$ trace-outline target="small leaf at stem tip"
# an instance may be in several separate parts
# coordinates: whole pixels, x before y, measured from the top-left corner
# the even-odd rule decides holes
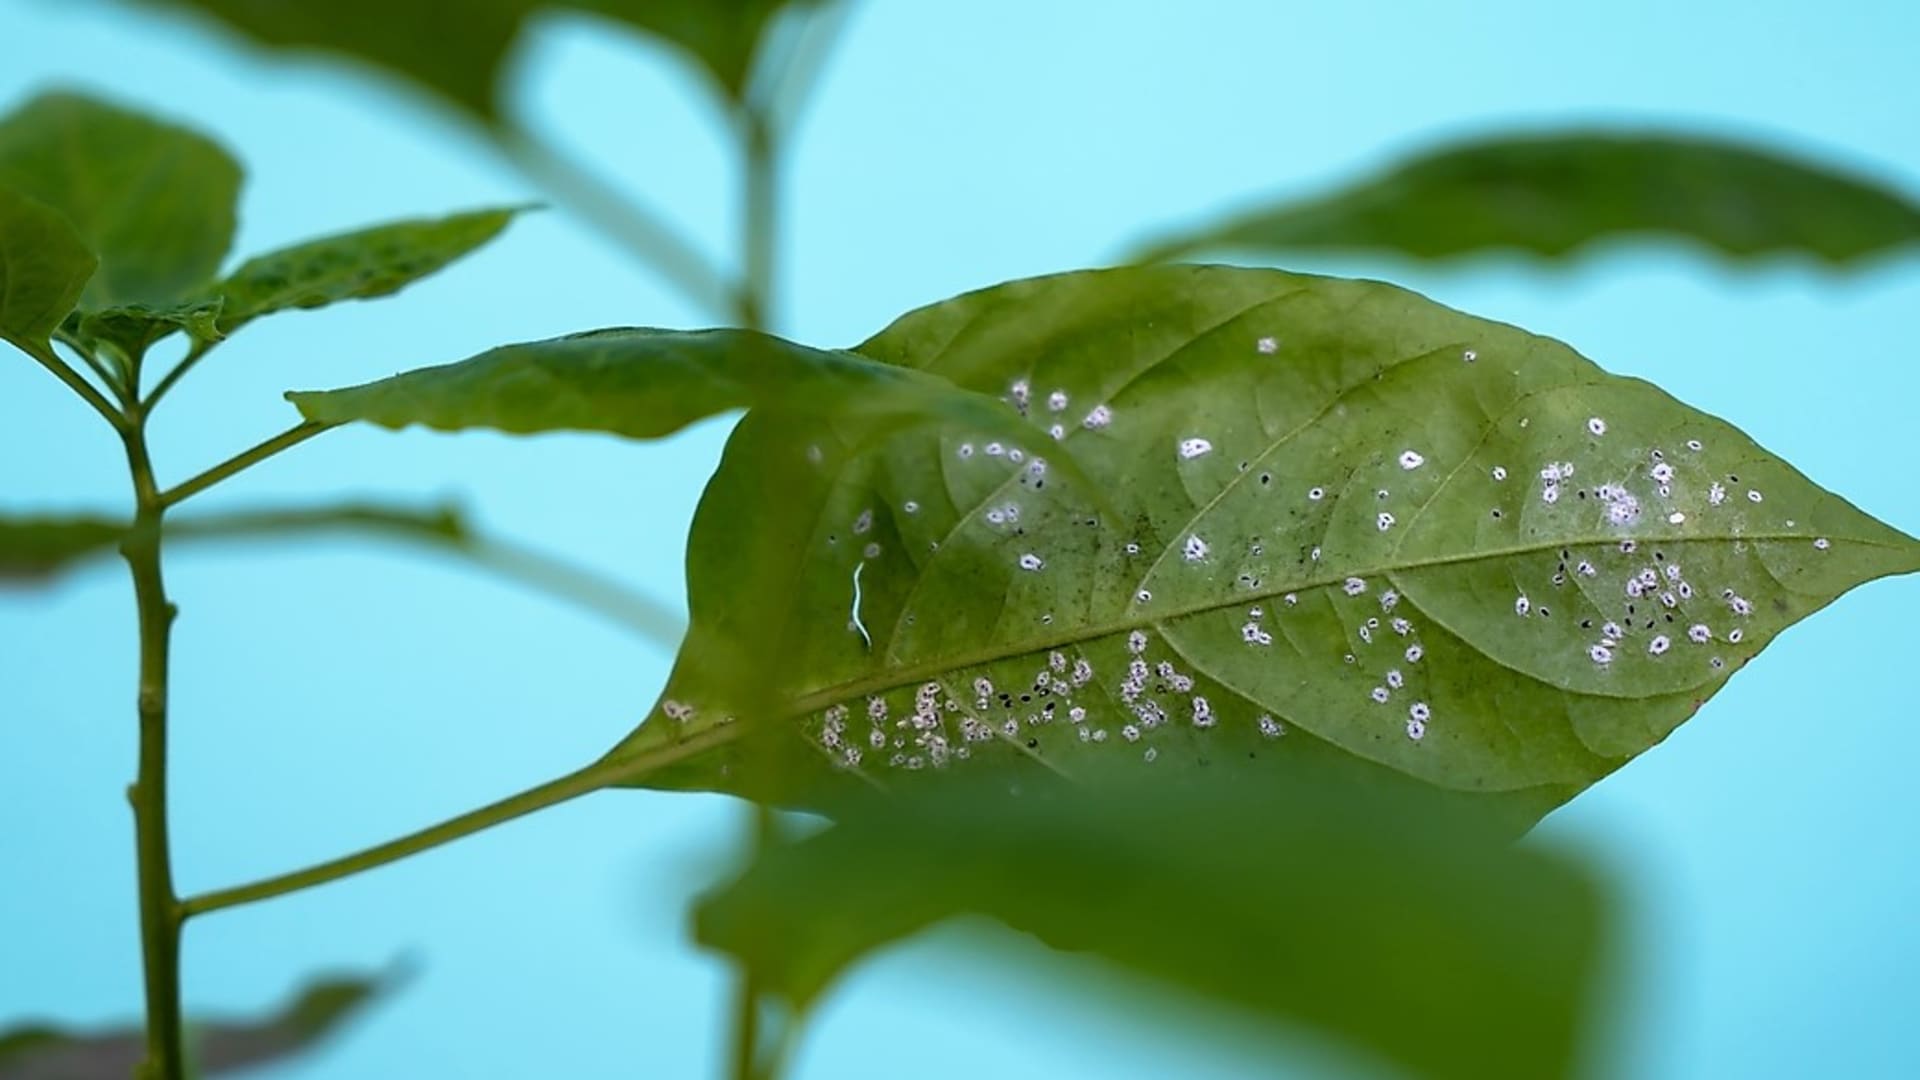
[[[1493,137],[1436,148],[1326,195],[1282,202],[1190,232],[1177,232],[1147,246],[1136,258],[1143,263],[1185,258],[1204,252],[1237,251],[1269,255],[1324,250],[1360,250],[1436,260],[1487,251],[1519,251],[1550,259],[1571,258],[1605,241],[1661,239],[1685,240],[1732,259],[1793,253],[1844,266],[1920,242],[1920,203],[1886,186],[1762,147],[1703,137],[1579,131]]]
[[[1613,376],[1555,340],[1460,313],[1390,285],[1259,270],[1158,265],[1006,283],[913,312],[855,351],[1003,399],[1025,428],[1011,436],[933,412],[898,425],[753,412],[738,425],[702,498],[688,539],[689,636],[651,716],[609,756],[615,760],[718,730],[735,732],[716,748],[631,781],[819,806],[871,785],[902,789],[985,773],[1023,787],[1067,781],[1086,788],[1145,773],[1167,784],[1263,783],[1352,761],[1509,806],[1529,822],[1659,742],[1787,628],[1859,584],[1920,568],[1917,542],[1815,484],[1732,426],[1635,379]]]

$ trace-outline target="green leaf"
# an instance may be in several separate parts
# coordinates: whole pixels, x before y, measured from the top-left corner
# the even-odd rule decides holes
[[[82,563],[114,552],[128,526],[126,522],[94,517],[47,517],[13,518],[0,516],[0,583],[46,579]]]
[[[292,3],[265,4],[252,0],[148,0],[168,7],[197,10],[264,45],[341,54],[418,85],[486,121],[497,119],[508,58],[525,23],[538,12],[569,9],[605,16],[662,39],[693,57],[730,97],[738,98],[744,91],[759,43],[774,15],[784,8],[814,6],[823,0],[477,0],[453,6],[433,0],[340,0],[320,6]]]
[[[1430,1078],[1538,1080],[1573,1073],[1607,921],[1601,894],[1582,867],[1546,852],[1493,844],[1410,795],[1361,799],[1301,775],[1297,784],[1254,790],[1171,792],[1160,785],[1139,785],[1065,800],[1011,794],[998,787],[865,803],[820,835],[760,853],[741,877],[704,899],[695,914],[697,939],[740,958],[765,990],[803,1011],[846,969],[873,951],[957,915],[985,915],[1059,949],[1084,952],[1182,989],[1338,1037]],[[1156,1002],[1147,1001],[1136,1021],[1153,1022]],[[1086,999],[1087,986],[1069,986],[1061,992]]]
[[[82,295],[81,306],[90,310],[136,303],[163,304],[182,299],[214,275],[230,243],[241,173],[238,165],[217,145],[198,134],[79,95],[55,93],[39,96],[0,120],[0,187],[9,187],[62,213],[100,263]]]
[[[223,335],[219,327],[221,300],[213,299],[159,305],[137,304],[113,307],[83,315],[74,320],[74,336],[90,350],[105,343],[127,359],[139,358],[155,343],[174,332],[183,331],[198,341],[218,341]]]
[[[0,186],[0,337],[29,352],[49,350],[51,336],[76,304],[98,262],[64,217],[43,203]]]
[[[371,505],[349,505],[289,510],[253,511],[177,518],[167,523],[166,535],[169,542],[194,543],[205,541],[297,538],[330,532],[369,533],[460,548],[473,540],[466,525],[452,510],[419,510]],[[36,583],[114,553],[131,524],[123,520],[92,516],[63,517],[0,517],[0,581],[21,580]]]
[[[1236,250],[1270,255],[1319,250],[1379,251],[1432,259],[1492,250],[1518,250],[1549,258],[1565,258],[1606,240],[1659,238],[1689,241],[1734,258],[1786,253],[1811,255],[1835,264],[1852,263],[1920,241],[1920,204],[1881,185],[1761,148],[1701,138],[1594,133],[1498,137],[1435,149],[1333,193],[1253,211],[1190,233],[1175,233],[1147,247],[1140,261],[1174,260],[1207,251]]]
[[[295,999],[276,1012],[259,1020],[194,1022],[189,1025],[188,1041],[200,1075],[220,1075],[302,1054],[351,1020],[379,995],[391,989],[391,979],[346,977],[316,980],[308,984]],[[146,1041],[142,1028],[132,1027],[93,1032],[77,1032],[45,1025],[29,1025],[0,1033],[0,1080],[124,1080],[143,1059]]]
[[[1784,629],[1863,581],[1920,569],[1920,544],[1821,489],[1732,427],[1638,380],[1612,376],[1558,342],[1462,314],[1385,284],[1230,268],[1147,267],[1014,282],[911,313],[857,351],[1008,399],[1026,416],[1027,436],[1010,441],[944,416],[885,432],[841,416],[828,423],[751,413],[737,428],[699,506],[688,542],[689,636],[659,706],[613,758],[670,747],[696,735],[720,744],[635,783],[732,791],[804,805],[835,797],[853,781],[895,786],[935,772],[1003,772],[1014,782],[1060,775],[1089,785],[1147,770],[1166,778],[1271,777],[1292,758],[1357,759],[1457,791],[1495,793],[1523,818],[1562,802],[1665,737]],[[719,730],[752,710],[739,678],[747,663],[795,724]]]
[[[496,237],[524,207],[508,207],[462,213],[435,219],[407,220],[318,239],[249,259],[211,291],[225,303],[218,313],[218,333],[229,334],[253,319],[289,308],[316,308],[345,300],[384,297],[436,272]]]
[[[398,430],[415,424],[446,431],[486,428],[513,433],[601,431],[633,438],[660,438],[714,413],[760,405],[796,410],[861,412],[880,417],[921,410],[958,412],[984,423],[1002,422],[991,400],[958,392],[943,380],[842,352],[812,349],[766,335],[740,330],[676,331],[620,327],[500,347],[456,363],[415,370],[361,386],[330,391],[289,393],[288,397],[309,421],[335,424],[362,421]]]

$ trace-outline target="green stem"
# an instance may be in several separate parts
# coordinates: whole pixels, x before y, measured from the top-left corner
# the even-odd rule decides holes
[[[37,345],[32,347],[22,346],[34,359],[64,383],[107,421],[114,429],[125,437],[130,434],[132,425],[128,418],[90,383],[61,359],[50,346]]]
[[[733,1038],[730,1077],[734,1080],[762,1080],[764,1073],[761,1064],[759,1024],[760,994],[751,970],[743,967],[736,976],[732,1008],[732,1030]]]
[[[492,130],[497,143],[519,169],[573,211],[580,214],[610,239],[651,265],[695,303],[716,315],[729,316],[736,310],[723,277],[701,252],[642,204],[596,176],[525,127],[508,121]]]
[[[169,508],[178,504],[186,499],[283,451],[308,440],[339,425],[309,421],[299,425],[191,478],[158,496],[161,506]]]
[[[137,605],[140,651],[137,705],[139,724],[139,760],[137,778],[128,793],[135,817],[139,906],[146,1002],[147,1050],[139,1075],[144,1080],[183,1080],[185,1074],[180,997],[180,937],[184,917],[173,885],[168,827],[167,764],[167,711],[170,628],[177,612],[166,596],[161,561],[162,521],[166,510],[155,483],[146,440],[144,415],[135,412],[123,439],[135,490],[137,516],[121,548],[131,571]]]
[[[745,171],[743,215],[745,221],[743,275],[737,306],[744,329],[769,331],[774,323],[772,300],[776,277],[778,194],[780,175],[775,134],[765,114],[754,108],[746,108],[740,113]]]
[[[577,771],[406,836],[294,872],[188,898],[181,904],[183,915],[192,916],[275,897],[351,876],[422,852],[534,812],[609,787],[624,784],[735,738],[737,725],[722,725],[675,744],[621,758],[605,758]]]

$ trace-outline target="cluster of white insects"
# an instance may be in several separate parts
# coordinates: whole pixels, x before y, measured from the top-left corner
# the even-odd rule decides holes
[[[1622,470],[1618,434],[1602,415],[1574,423],[1599,455],[1583,467],[1573,459],[1483,464],[1475,474],[1495,486],[1494,520],[1512,513],[1522,497],[1536,500],[1543,513],[1567,515],[1560,532],[1582,538],[1561,549],[1547,585],[1514,594],[1511,608],[1518,619],[1559,620],[1587,632],[1576,653],[1600,671],[1618,672],[1632,656],[1656,664],[1678,649],[1695,647],[1714,671],[1726,667],[1722,646],[1743,643],[1755,605],[1736,591],[1693,579],[1650,538],[1626,535],[1649,520],[1675,530],[1740,500],[1758,506],[1764,495],[1733,477],[1706,476],[1701,439],[1687,439],[1673,461],[1659,448],[1644,449],[1645,460],[1603,480],[1586,473]],[[1048,649],[1036,668],[1003,690],[986,674],[929,681],[867,697],[862,722],[844,702],[807,717],[808,734],[837,765],[938,769],[969,758],[981,744],[1004,743],[1038,752],[1041,730],[1056,724],[1078,743],[1151,744],[1154,732],[1175,726],[1203,731],[1223,723],[1222,714],[1173,655],[1152,656],[1154,637],[1145,628],[1126,631],[1124,669],[1101,676],[1089,656]],[[1387,710],[1409,741],[1421,742],[1438,722],[1423,661],[1427,651],[1400,591],[1354,575],[1321,581],[1330,603],[1346,604],[1341,617],[1356,640],[1342,656],[1364,685],[1362,710]],[[1006,399],[1057,440],[1114,426],[1116,409],[1104,402],[1071,412],[1076,395],[1061,387],[1038,393],[1025,377],[1010,384]],[[964,441],[950,448],[957,461],[1001,461],[1026,483],[1046,475],[1046,459],[1009,443]],[[1173,540],[1174,564],[1212,570],[1240,543],[1191,526]],[[1270,615],[1265,604],[1248,605],[1238,636],[1249,650],[1273,648],[1280,618],[1299,607],[1305,586],[1296,586]],[[860,557],[853,569],[852,627],[870,652],[876,646],[862,619],[860,570],[883,554],[877,542],[861,543],[874,527],[874,510],[862,509],[850,524]],[[1023,535],[1020,498],[997,494],[970,510],[999,533]],[[1370,512],[1372,530],[1389,540],[1424,507],[1388,509],[1395,484],[1382,483]],[[1381,467],[1418,477],[1461,463],[1431,464],[1426,446],[1399,446],[1385,452]],[[1215,437],[1190,430],[1176,435],[1171,448],[1177,467],[1200,468],[1216,451]],[[1292,492],[1321,515],[1334,514],[1345,496],[1333,478]],[[1045,550],[1028,538],[1009,555],[1019,572],[1036,576],[1049,571]],[[1260,737],[1278,739],[1286,727],[1269,714],[1249,718]],[[675,722],[692,719],[692,707],[670,700],[661,709]],[[1537,488],[1505,489],[1514,472],[1538,475]],[[1280,339],[1260,336],[1253,347],[1263,357],[1280,353]],[[1132,598],[1136,606],[1152,602],[1144,580]],[[1308,572],[1323,556],[1315,545],[1307,556]],[[1129,558],[1142,554],[1138,540],[1123,545]],[[1830,550],[1828,539],[1810,537],[1814,550]],[[907,499],[900,510],[919,514],[920,502]],[[1160,750],[1147,744],[1142,759],[1154,761]],[[1460,359],[1473,364],[1479,354],[1466,349]],[[1667,538],[1684,546],[1686,533]]]

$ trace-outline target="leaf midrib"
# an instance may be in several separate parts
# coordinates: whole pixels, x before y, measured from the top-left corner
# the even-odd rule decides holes
[[[850,698],[882,692],[926,679],[930,676],[1086,642],[1137,629],[1161,630],[1161,623],[1278,597],[1289,593],[1330,586],[1351,577],[1383,576],[1430,568],[1506,558],[1574,547],[1617,543],[1615,535],[1557,537],[1540,542],[1350,570],[1249,592],[1226,600],[1213,600],[1088,626],[1037,639],[1018,647],[1001,647],[888,670],[879,674],[826,687],[794,698],[786,716],[798,716]],[[1809,541],[1809,534],[1798,532],[1696,534],[1641,538],[1650,542],[1685,543]],[[1832,536],[1833,544],[1848,543],[1898,551],[1895,544],[1860,537]]]

